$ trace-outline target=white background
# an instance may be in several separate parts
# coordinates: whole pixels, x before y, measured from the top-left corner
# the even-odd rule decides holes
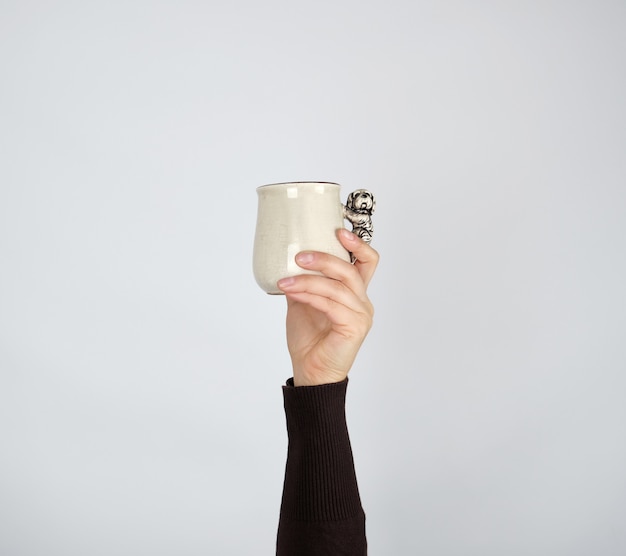
[[[485,556],[614,556],[626,554],[626,293],[626,4],[621,1],[273,1],[4,1],[0,3],[0,552],[3,556],[270,555],[274,550],[286,446],[281,384],[291,374],[284,339],[284,299],[266,296],[253,281],[251,263],[258,185],[289,180],[339,181],[343,195],[362,186],[377,194],[374,244],[382,260],[370,290],[377,318],[350,377],[348,415],[372,555]]]

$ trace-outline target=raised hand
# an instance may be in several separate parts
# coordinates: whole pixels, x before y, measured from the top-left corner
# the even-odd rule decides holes
[[[320,271],[322,275],[302,275],[281,279],[277,286],[285,293],[288,305],[287,318],[287,344],[292,361],[295,386],[309,386],[340,382],[346,378],[361,345],[372,325],[374,309],[367,295],[367,287],[375,271],[379,258],[378,253],[356,235],[342,228],[337,233],[342,244],[357,260],[351,264],[337,257],[324,253],[307,251],[296,254],[296,263],[304,269]]]

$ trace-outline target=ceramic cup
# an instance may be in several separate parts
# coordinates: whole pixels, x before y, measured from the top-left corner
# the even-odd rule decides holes
[[[258,200],[258,209],[253,257],[253,266],[254,276],[259,286],[269,294],[283,294],[275,285],[280,278],[302,274],[319,274],[316,272],[303,269],[296,264],[295,256],[299,251],[314,250],[328,253],[350,262],[350,254],[341,244],[336,236],[336,231],[344,226],[344,208],[340,200],[340,185],[335,183],[319,182],[295,182],[265,185],[257,188]]]

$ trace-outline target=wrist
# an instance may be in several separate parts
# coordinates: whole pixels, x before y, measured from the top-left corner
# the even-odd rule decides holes
[[[298,378],[294,375],[292,381],[294,387],[310,387],[327,385],[340,383],[347,379],[346,377],[340,378],[336,380],[332,379],[322,378],[310,380],[311,379],[306,379]]]
[[[334,384],[342,382],[346,380],[347,376],[347,372],[328,372],[328,371],[317,373],[310,373],[299,371],[294,369],[293,376],[293,384],[295,387],[314,386],[319,386],[327,384]]]

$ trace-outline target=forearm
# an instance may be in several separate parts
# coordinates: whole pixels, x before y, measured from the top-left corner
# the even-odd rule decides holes
[[[346,380],[340,383],[309,387],[294,387],[290,382],[283,389],[289,443],[277,544],[277,556],[365,556],[367,552],[365,532],[365,518],[360,499],[345,415]]]

